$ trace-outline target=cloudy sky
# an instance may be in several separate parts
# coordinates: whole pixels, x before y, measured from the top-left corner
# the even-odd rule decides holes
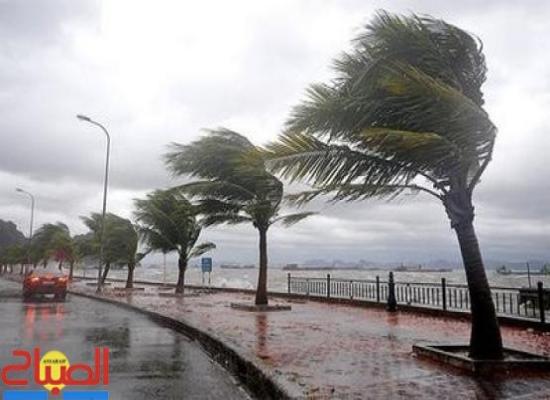
[[[176,183],[165,170],[161,158],[169,141],[188,142],[201,135],[200,128],[224,126],[245,134],[258,145],[276,137],[291,107],[303,98],[304,88],[311,82],[331,78],[330,60],[349,46],[349,41],[380,7],[398,13],[431,13],[476,34],[483,40],[489,71],[485,87],[486,107],[499,130],[494,158],[475,194],[476,224],[485,258],[513,260],[550,259],[550,32],[550,1],[485,0],[350,1],[292,0],[213,1],[65,0],[0,0],[0,218],[13,220],[27,233],[29,201],[13,189],[21,186],[37,195],[36,225],[53,221],[65,221],[76,234],[86,231],[78,217],[100,209],[105,140],[98,129],[77,120],[75,114],[84,113],[105,124],[112,134],[112,160],[108,210],[130,218],[133,199],[151,190]],[[330,206],[314,204],[323,213],[290,229],[274,228],[270,235],[271,261],[281,263],[316,258],[365,259],[379,261],[458,259],[457,243],[440,203],[420,195],[393,203],[367,202]],[[214,256],[219,260],[255,261],[257,235],[252,227],[206,229],[203,238],[219,244]]]

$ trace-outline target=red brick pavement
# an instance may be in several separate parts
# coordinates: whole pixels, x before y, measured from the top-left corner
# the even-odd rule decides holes
[[[216,337],[261,367],[294,397],[317,399],[505,399],[550,399],[550,374],[517,374],[486,379],[474,378],[455,370],[416,358],[412,352],[412,344],[419,342],[468,342],[469,326],[467,321],[401,312],[390,314],[381,309],[352,307],[315,302],[294,302],[281,299],[272,302],[292,304],[292,311],[272,312],[247,312],[230,308],[230,302],[253,302],[252,296],[246,294],[221,292],[179,298],[158,296],[155,288],[148,288],[146,293],[129,295],[106,291],[104,295],[181,320]],[[507,346],[550,355],[550,336],[520,328],[503,327],[503,337]],[[80,286],[78,290],[90,290]]]

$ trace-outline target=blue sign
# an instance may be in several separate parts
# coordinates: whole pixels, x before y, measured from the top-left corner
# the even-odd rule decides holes
[[[201,259],[201,264],[202,272],[209,272],[209,274],[212,270],[212,258],[210,257],[204,257],[202,258]]]

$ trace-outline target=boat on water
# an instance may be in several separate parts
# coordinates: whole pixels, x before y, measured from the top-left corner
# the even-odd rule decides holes
[[[504,265],[496,269],[496,272],[501,275],[526,275],[537,276],[550,275],[550,264],[546,264],[538,270],[533,271],[527,270],[513,270],[509,268]]]
[[[454,271],[450,268],[423,268],[422,265],[414,266],[406,266],[402,265],[393,269],[394,272],[416,272],[431,273],[438,272],[436,273],[446,272],[450,272]]]
[[[235,264],[223,264],[219,267],[222,269],[252,269],[256,268],[255,265],[249,264],[245,265]]]
[[[496,271],[498,274],[503,275],[510,275],[512,274],[512,270],[511,270],[504,265],[501,265],[503,266],[497,268]]]

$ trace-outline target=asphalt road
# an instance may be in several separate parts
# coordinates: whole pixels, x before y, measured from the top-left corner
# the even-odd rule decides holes
[[[21,363],[21,358],[12,358],[12,350],[18,348],[31,351],[38,346],[43,354],[50,350],[58,350],[64,353],[71,363],[92,363],[95,347],[110,347],[110,385],[93,389],[108,389],[111,400],[126,399],[132,400],[159,399],[250,399],[249,395],[240,387],[233,376],[210,358],[196,343],[185,336],[160,326],[141,314],[102,303],[69,295],[65,303],[57,303],[52,300],[23,303],[19,285],[0,279],[0,367],[13,362]],[[31,372],[14,374],[18,378],[25,377],[33,381]],[[0,381],[0,392],[8,388]],[[43,387],[31,385],[29,389],[43,389]]]

